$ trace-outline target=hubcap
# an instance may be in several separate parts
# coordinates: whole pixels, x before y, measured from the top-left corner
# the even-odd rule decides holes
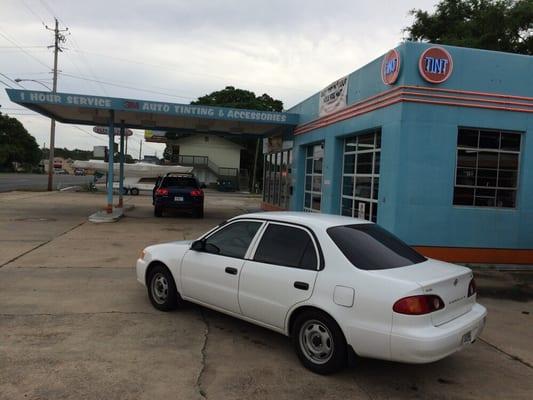
[[[331,333],[325,324],[317,320],[309,320],[304,323],[301,328],[299,334],[299,345],[308,360],[316,364],[324,364],[333,356],[334,345]]]
[[[152,279],[151,286],[152,297],[156,303],[160,304],[164,304],[168,296],[168,282],[166,277],[160,273],[156,273]]]

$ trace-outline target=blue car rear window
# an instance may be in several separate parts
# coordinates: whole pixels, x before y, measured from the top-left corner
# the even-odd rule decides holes
[[[198,186],[196,179],[187,177],[168,177],[163,180],[161,187],[186,187],[197,188]]]

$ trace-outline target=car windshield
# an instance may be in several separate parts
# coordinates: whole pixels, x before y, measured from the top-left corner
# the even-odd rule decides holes
[[[162,187],[191,187],[195,188],[198,186],[196,181],[194,178],[190,177],[167,177],[163,179],[161,186]]]
[[[354,266],[360,269],[367,270],[378,270],[396,268],[412,265],[426,261],[426,258],[421,255],[402,241],[384,229],[375,224],[353,224],[355,225],[338,226],[330,228],[326,231],[336,245]]]

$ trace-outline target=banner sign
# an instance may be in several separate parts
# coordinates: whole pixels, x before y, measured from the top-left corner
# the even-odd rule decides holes
[[[248,122],[290,125],[296,125],[299,121],[299,115],[290,113],[217,107],[198,105],[190,105],[161,102],[113,98],[85,95],[11,89],[5,89],[11,101],[27,106],[36,105],[52,105],[69,106],[73,108],[83,108],[140,112],[150,114],[161,114],[165,115],[213,119],[218,119]]]
[[[93,132],[100,134],[104,134],[107,135],[109,131],[109,127],[96,126],[94,127],[93,128]],[[124,132],[125,136],[132,136],[134,132],[130,129],[125,129]],[[115,127],[114,130],[114,136],[120,136],[120,132],[121,132],[120,128]]]
[[[348,80],[348,76],[345,76],[332,83],[327,87],[320,92],[319,105],[319,117],[324,116],[339,110],[345,107],[347,103]]]

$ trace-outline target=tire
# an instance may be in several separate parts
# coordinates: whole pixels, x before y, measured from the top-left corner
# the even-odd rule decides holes
[[[193,213],[194,217],[199,218],[203,218],[204,216],[204,209],[202,208],[198,208],[193,211]]]
[[[163,211],[162,207],[159,206],[155,206],[154,209],[154,216],[157,217],[162,217],[163,215]]]
[[[131,188],[130,190],[130,194],[134,196],[140,195],[139,194],[139,189],[137,188]]]
[[[123,188],[122,190],[122,194],[125,195],[127,195],[129,193],[129,189],[127,188]]]
[[[346,366],[347,358],[347,345],[343,334],[337,323],[328,315],[317,310],[307,310],[297,316],[292,329],[292,338],[295,350],[302,364],[311,371],[320,374],[330,374],[338,371]]]
[[[149,271],[149,275],[147,281],[148,296],[153,306],[160,311],[170,311],[179,307],[183,301],[177,291],[172,275],[166,266],[159,264]]]

